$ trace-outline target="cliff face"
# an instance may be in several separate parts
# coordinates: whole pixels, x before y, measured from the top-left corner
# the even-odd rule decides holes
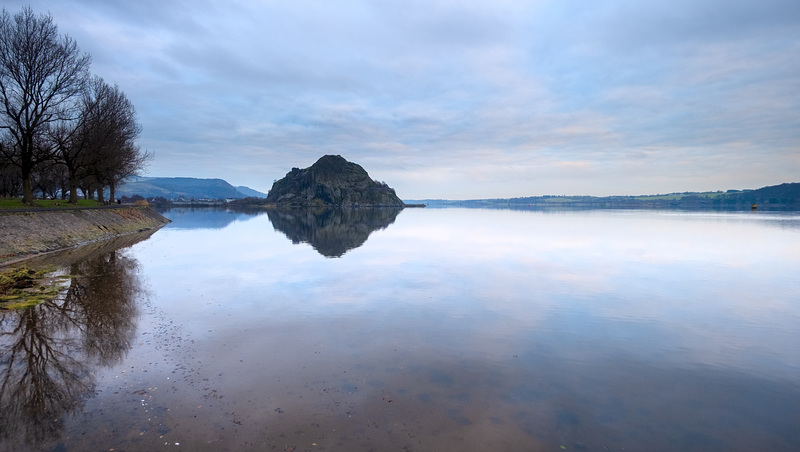
[[[327,155],[322,157],[310,167],[305,169],[294,168],[283,178],[275,182],[267,197],[266,202],[281,205],[310,206],[362,207],[404,207],[403,202],[397,196],[394,190],[384,183],[373,181],[361,166],[346,160],[340,156]]]

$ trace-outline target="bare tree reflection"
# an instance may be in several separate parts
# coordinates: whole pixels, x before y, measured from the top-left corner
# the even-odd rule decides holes
[[[69,266],[70,281],[62,297],[24,310],[0,312],[0,440],[22,442],[34,445],[59,438],[63,429],[65,416],[77,410],[85,399],[93,394],[95,385],[94,374],[98,367],[111,365],[121,360],[129,349],[135,334],[137,313],[136,302],[142,288],[138,278],[136,261],[120,252],[114,251]]]

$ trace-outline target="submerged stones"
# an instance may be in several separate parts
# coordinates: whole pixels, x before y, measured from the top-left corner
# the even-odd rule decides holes
[[[325,155],[310,167],[304,169],[294,168],[283,178],[274,183],[266,199],[267,203],[285,206],[318,207],[404,207],[404,203],[386,183],[372,180],[367,173],[360,165],[350,162],[338,155]]]

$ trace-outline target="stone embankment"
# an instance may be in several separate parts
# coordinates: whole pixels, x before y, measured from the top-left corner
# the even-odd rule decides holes
[[[7,264],[38,254],[74,247],[80,245],[109,239],[133,233],[160,228],[170,221],[147,206],[126,206],[112,208],[53,210],[44,211],[4,212],[0,211],[0,266]]]

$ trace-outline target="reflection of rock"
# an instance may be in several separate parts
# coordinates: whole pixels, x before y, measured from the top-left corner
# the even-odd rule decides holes
[[[379,229],[384,229],[394,222],[401,209],[397,208],[371,208],[367,209],[284,209],[268,210],[268,216],[275,229],[280,231],[296,244],[302,242],[308,243],[321,254],[327,257],[339,257],[349,250],[361,246],[372,232]]]
[[[60,271],[69,273],[69,283],[61,297],[26,309],[0,312],[0,441],[12,450],[33,448],[61,438],[65,417],[79,409],[85,399],[93,394],[95,384],[94,375],[98,368],[119,363],[131,345],[136,331],[137,304],[142,285],[138,277],[137,262],[118,251],[106,251],[68,264]]]
[[[386,206],[403,207],[403,203],[397,196],[394,190],[382,182],[373,181],[362,167],[339,156],[327,155],[322,157],[310,167],[305,169],[294,168],[283,178],[275,182],[266,199],[267,203],[280,205],[344,207]]]

